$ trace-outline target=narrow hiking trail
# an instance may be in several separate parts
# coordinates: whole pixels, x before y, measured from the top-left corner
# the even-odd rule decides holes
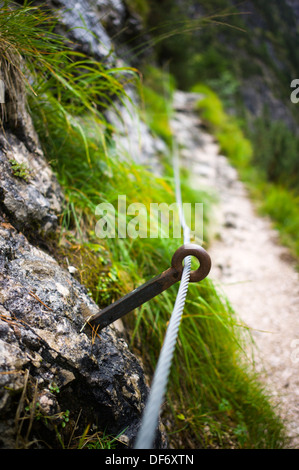
[[[256,367],[268,389],[281,409],[281,416],[288,421],[287,429],[290,440],[289,448],[299,448],[299,275],[295,268],[287,249],[279,245],[277,232],[272,229],[269,219],[258,216],[245,188],[238,178],[238,174],[225,157],[219,154],[219,148],[212,136],[205,131],[194,107],[199,95],[190,93],[176,92],[174,99],[174,114],[171,124],[178,142],[182,147],[181,154],[181,165],[191,170],[192,176],[191,184],[197,189],[206,189],[217,197],[219,202],[214,215],[213,240],[208,250],[212,260],[212,269],[209,277],[216,283],[228,299],[241,321],[250,328],[257,350]]]

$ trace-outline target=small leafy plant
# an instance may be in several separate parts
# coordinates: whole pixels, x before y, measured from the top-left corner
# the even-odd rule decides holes
[[[15,160],[16,159],[11,159],[10,162],[13,175],[28,182],[29,180],[30,175],[30,171],[26,163],[20,163]]]
[[[60,393],[60,390],[58,386],[54,383],[53,383],[49,386],[49,390],[53,393],[56,394]]]

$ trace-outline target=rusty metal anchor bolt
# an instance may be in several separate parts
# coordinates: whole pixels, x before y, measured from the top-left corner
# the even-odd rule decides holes
[[[202,280],[209,274],[211,267],[211,260],[209,255],[201,246],[194,244],[184,244],[173,255],[170,268],[145,283],[115,302],[105,308],[89,319],[89,323],[97,326],[100,331],[102,329],[164,291],[181,279],[183,270],[183,261],[186,256],[195,256],[198,260],[200,264],[197,270],[190,272],[190,282],[198,282]]]

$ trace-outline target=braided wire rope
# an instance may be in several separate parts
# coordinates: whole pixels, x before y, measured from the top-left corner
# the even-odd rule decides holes
[[[190,278],[191,268],[191,256],[187,256],[184,260],[184,265],[180,284],[172,314],[169,323],[154,375],[150,392],[143,415],[141,424],[134,447],[134,449],[151,449],[154,442],[156,430],[158,426],[160,411],[166,392],[169,374],[171,366],[184,307]],[[190,229],[186,222],[184,217],[181,193],[180,175],[179,168],[179,156],[177,146],[173,147],[173,166],[175,185],[176,201],[178,205],[180,221],[183,231],[184,244],[190,243]]]

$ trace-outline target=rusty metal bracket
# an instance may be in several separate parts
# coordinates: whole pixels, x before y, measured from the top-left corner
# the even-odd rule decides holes
[[[181,280],[183,269],[183,261],[186,256],[195,256],[198,260],[200,264],[197,270],[190,272],[190,282],[198,282],[202,280],[209,274],[211,267],[211,260],[209,255],[201,246],[193,244],[184,244],[173,255],[170,268],[145,283],[123,297],[119,299],[96,314],[89,319],[89,323],[93,326],[97,326],[98,331],[102,329],[164,291],[177,282]]]

